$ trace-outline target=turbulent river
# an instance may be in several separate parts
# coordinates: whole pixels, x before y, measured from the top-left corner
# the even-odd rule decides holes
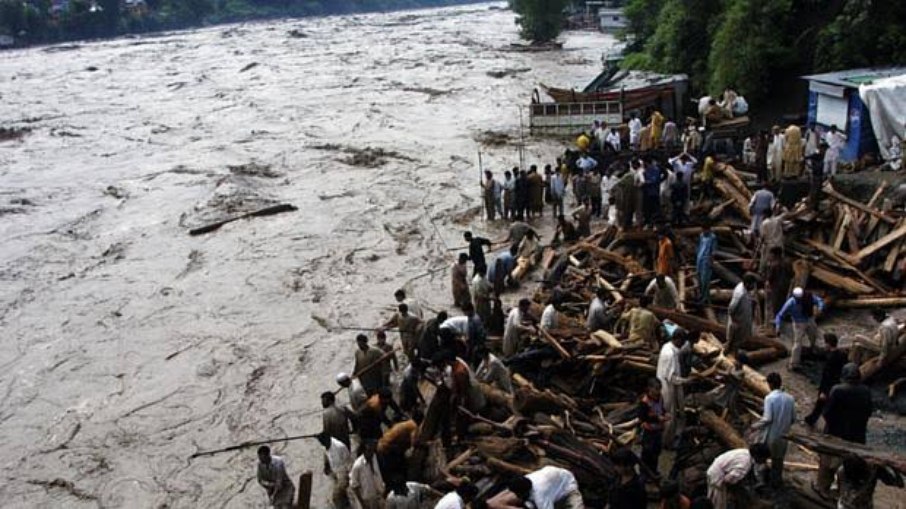
[[[146,37],[0,52],[0,125],[32,128],[21,140],[0,142],[0,370],[0,454],[3,478],[0,499],[5,507],[265,507],[267,498],[254,479],[255,449],[190,460],[191,453],[251,440],[320,430],[319,393],[334,388],[335,373],[350,369],[355,335],[339,326],[376,326],[393,304],[392,292],[408,279],[451,262],[445,243],[456,247],[479,204],[477,153],[481,146],[485,165],[498,172],[517,163],[520,111],[538,82],[577,87],[595,75],[611,37],[592,33],[567,33],[562,52],[514,53],[508,46],[518,39],[513,13],[482,4],[454,8],[231,25]],[[305,469],[316,470],[313,507],[327,506],[320,447],[310,440],[277,445],[294,479]],[[410,283],[410,292],[433,308],[449,307],[448,273],[443,271]],[[206,235],[188,236],[189,228],[284,201],[299,211],[238,221]],[[527,143],[526,162],[550,162],[560,144],[536,140]],[[472,227],[493,236],[500,231],[478,219]]]

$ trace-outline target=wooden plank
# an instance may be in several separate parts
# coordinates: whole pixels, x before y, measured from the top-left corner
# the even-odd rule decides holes
[[[306,470],[300,475],[298,497],[296,505],[296,509],[311,509],[311,498],[313,475],[312,470]]]
[[[872,287],[854,279],[839,274],[816,265],[813,265],[810,272],[811,276],[833,288],[843,288],[849,293],[861,295],[869,295],[876,292]],[[797,282],[797,286],[807,287]]]
[[[883,266],[883,270],[889,273],[893,271],[896,265],[896,262],[900,254],[902,249],[903,241],[899,241],[891,247],[887,257]]]
[[[808,239],[804,239],[808,246],[816,249],[830,258],[843,268],[858,275],[868,284],[877,290],[882,293],[889,293],[890,290],[878,282],[850,263],[845,254],[837,251],[834,251],[832,247],[825,244]]]
[[[602,330],[598,330],[591,333],[591,337],[592,336],[613,349],[622,349],[622,343],[614,336],[610,333],[606,331]]]
[[[848,256],[851,261],[856,265],[860,263],[864,259],[890,244],[906,236],[906,223],[904,223],[895,228],[889,233],[877,241],[863,248],[856,254]]]
[[[850,224],[852,220],[852,216],[848,208],[844,206],[844,212],[842,215],[839,226],[835,230],[833,239],[831,244],[834,249],[838,251],[841,250],[843,241],[845,237],[845,234],[849,228]]]
[[[614,300],[614,304],[621,302],[623,298],[622,294],[608,281],[604,278],[598,275],[597,277],[598,284],[609,292],[611,296]]]
[[[833,188],[829,182],[824,185],[822,190],[825,194],[837,200],[878,218],[879,219],[888,223],[892,224],[896,222],[896,220],[873,208],[869,207],[864,204],[839,193],[835,190]]]
[[[537,329],[541,332],[542,336],[548,344],[550,344],[560,355],[562,357],[567,360],[572,358],[572,355],[560,344],[558,340],[553,337],[550,333],[542,328]]]

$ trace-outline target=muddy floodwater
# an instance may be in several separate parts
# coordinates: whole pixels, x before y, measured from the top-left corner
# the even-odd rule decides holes
[[[267,498],[254,479],[255,449],[190,460],[191,453],[257,439],[320,431],[319,392],[335,388],[334,374],[351,368],[354,332],[338,330],[342,326],[377,326],[393,304],[392,292],[410,278],[446,264],[479,205],[477,151],[482,146],[484,164],[497,171],[519,162],[520,110],[537,83],[579,86],[598,73],[601,54],[614,40],[598,33],[568,33],[563,52],[519,53],[508,47],[518,40],[513,13],[482,4],[456,8],[232,25],[152,36],[0,52],[0,126],[31,128],[21,139],[0,142],[0,464],[0,499],[4,507],[265,507]],[[321,452],[313,440],[277,445],[295,479],[304,468],[316,470],[314,507],[326,507],[326,479],[320,474]],[[447,272],[411,282],[410,291],[432,308],[450,307]],[[236,221],[203,236],[188,236],[192,227],[278,203],[292,203],[299,211]],[[525,149],[528,162],[550,162],[561,144],[531,140]],[[478,219],[473,226],[489,235],[498,233]]]

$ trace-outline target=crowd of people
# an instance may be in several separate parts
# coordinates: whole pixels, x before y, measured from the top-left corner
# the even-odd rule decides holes
[[[727,451],[715,458],[706,473],[707,491],[693,501],[681,494],[674,469],[661,473],[662,451],[688,447],[685,429],[685,389],[697,379],[695,348],[700,334],[659,319],[649,308],[679,308],[676,278],[683,265],[677,254],[672,228],[686,223],[692,200],[709,198],[716,161],[713,154],[701,153],[701,131],[693,123],[683,132],[656,111],[645,125],[635,116],[630,123],[628,141],[599,123],[577,140],[577,146],[540,173],[536,166],[504,172],[502,183],[488,170],[483,183],[486,218],[510,220],[509,235],[498,243],[467,231],[463,237],[467,246],[451,266],[451,300],[459,315],[440,310],[429,317],[422,304],[401,289],[394,294],[396,310],[372,335],[357,335],[352,375],[342,372],[335,378],[346,401],[339,402],[335,392],[322,393],[323,431],[318,438],[325,451],[324,472],[332,481],[331,502],[334,508],[385,509],[434,507],[438,509],[585,508],[578,481],[570,471],[550,465],[525,475],[515,475],[491,490],[432,466],[431,459],[468,439],[468,427],[473,421],[503,423],[513,412],[504,402],[514,391],[510,360],[536,346],[532,342],[542,331],[557,329],[562,309],[557,287],[539,314],[525,297],[506,313],[501,298],[519,279],[513,275],[541,252],[540,238],[530,221],[543,216],[547,204],[557,221],[553,243],[571,243],[591,233],[591,222],[596,219],[626,229],[637,227],[657,230],[657,252],[645,293],[636,300],[615,302],[602,287],[588,304],[586,326],[589,331],[606,330],[659,352],[656,373],[638,400],[638,454],[628,447],[610,453],[619,475],[611,487],[608,508],[647,508],[646,483],[660,485],[661,507],[741,507],[760,486],[782,487],[788,432],[797,419],[795,399],[785,391],[780,373],[770,372],[762,416],[752,427],[751,447]],[[782,209],[766,182],[751,198],[751,239],[760,260],[734,289],[727,311],[726,353],[735,367],[723,375],[740,381],[748,360],[740,348],[753,334],[757,284],[765,291],[765,311],[779,335],[788,316],[792,324],[791,370],[801,369],[803,349],[817,350],[818,328],[815,319],[825,310],[822,298],[805,288],[793,287],[793,270],[784,253]],[[865,443],[867,422],[872,412],[871,394],[860,381],[858,366],[840,352],[836,335],[823,334],[827,359],[813,410],[802,422],[811,427],[823,418],[825,433],[856,443]],[[870,507],[874,485],[884,472],[858,458],[822,457],[814,488],[820,495],[838,500],[839,507]],[[283,461],[264,446],[259,451],[258,479],[276,507],[290,507],[294,488]],[[713,262],[719,240],[706,221],[697,242],[694,270],[698,285],[697,304],[709,304]],[[878,313],[882,351],[896,345],[899,324],[884,312]],[[440,494],[423,481],[440,478],[456,489]],[[578,208],[567,219],[564,208],[568,201]],[[399,334],[399,347],[389,343],[387,333]],[[501,336],[500,348],[492,348],[489,336]],[[737,406],[731,394],[725,404],[732,413]],[[503,250],[488,259],[488,251],[502,244]]]

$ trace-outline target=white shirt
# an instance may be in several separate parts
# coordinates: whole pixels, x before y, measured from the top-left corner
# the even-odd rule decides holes
[[[638,118],[634,118],[629,121],[628,125],[630,133],[631,140],[638,141],[639,136],[642,128],[642,121]]]
[[[522,314],[518,307],[514,307],[509,313],[506,321],[503,342],[503,354],[508,357],[516,354],[515,349],[518,344],[520,334],[520,330],[523,325],[523,319]]]
[[[397,495],[393,493],[388,494],[387,499],[386,509],[420,509],[429,496],[429,487],[423,484],[414,482],[407,482],[408,495],[404,496]]]
[[[840,152],[846,141],[846,137],[841,132],[833,133],[829,131],[825,135],[825,141],[828,146],[825,156],[826,159],[834,159],[838,157]]]
[[[662,289],[658,286],[656,277],[650,282],[645,291],[645,295],[655,295],[654,305],[660,307],[675,308],[679,302],[678,292],[675,284],[671,277],[665,276],[664,279],[665,287]]]
[[[619,133],[612,131],[606,135],[606,143],[610,144],[616,151],[620,151],[621,147],[621,139]]]
[[[385,485],[381,474],[376,455],[372,457],[370,468],[364,455],[358,457],[354,463],[349,475],[349,484],[350,488],[358,488],[361,495],[364,500],[379,500],[384,498]]]
[[[659,354],[657,367],[656,376],[664,385],[679,385],[683,381],[681,377],[680,358],[680,349],[675,346],[672,342],[667,342],[662,347]]]
[[[573,474],[567,470],[560,468],[551,466],[547,466],[524,476],[532,482],[531,498],[537,507],[537,509],[554,509],[554,505],[561,500],[567,497],[570,493],[579,489],[577,482]]]
[[[597,330],[598,326],[606,321],[606,307],[604,303],[597,295],[592,301],[587,312],[586,327],[590,330]]]
[[[468,317],[463,315],[449,318],[440,325],[440,328],[450,329],[456,333],[464,336],[468,336]]]
[[[454,491],[449,493],[439,500],[434,509],[464,509],[465,505],[461,497]]]
[[[349,448],[343,442],[331,437],[331,442],[330,446],[326,451],[328,463],[332,472],[339,477],[347,475],[352,466],[353,460]]]
[[[719,487],[726,485],[733,485],[744,479],[751,469],[754,463],[748,449],[735,449],[726,452],[717,457],[712,463],[707,472],[708,484]]]
[[[557,312],[553,305],[554,304],[548,304],[545,308],[542,314],[541,321],[541,328],[546,330],[555,329],[558,325]]]

